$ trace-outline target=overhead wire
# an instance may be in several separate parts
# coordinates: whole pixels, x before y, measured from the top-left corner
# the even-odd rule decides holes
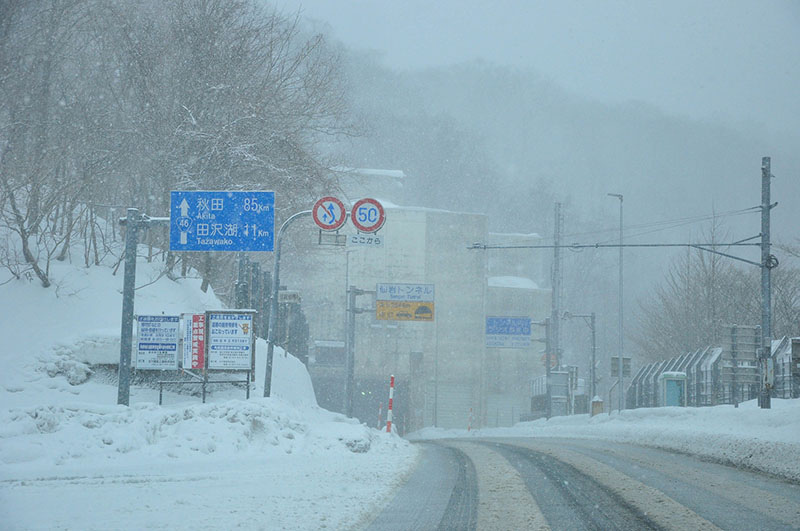
[[[712,219],[719,218],[736,216],[758,212],[760,211],[760,206],[746,208],[711,214],[691,216],[680,218],[628,225],[623,226],[623,231],[629,231],[639,229],[653,229],[632,234],[628,233],[629,238],[670,229]],[[578,236],[587,236],[619,232],[619,226],[612,228],[602,229],[564,234],[562,237],[566,238]],[[542,240],[550,241],[552,237],[547,237]]]
[[[626,233],[626,239],[635,238],[643,235],[650,234],[670,229],[693,224],[697,222],[693,220],[674,224],[633,233]],[[738,216],[751,213],[750,211],[744,211],[740,212],[727,214],[725,217],[729,217]],[[714,219],[722,216],[712,216],[706,219]],[[614,240],[613,239],[598,243],[606,243]]]

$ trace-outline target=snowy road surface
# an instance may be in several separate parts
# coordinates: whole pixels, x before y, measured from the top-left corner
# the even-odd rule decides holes
[[[424,453],[417,468],[395,498],[370,525],[370,531],[402,529],[676,529],[746,529],[775,530],[800,528],[800,484],[794,482],[662,450],[609,441],[549,438],[488,438],[484,439],[447,439],[419,444]],[[469,509],[462,506],[464,502],[475,504]]]

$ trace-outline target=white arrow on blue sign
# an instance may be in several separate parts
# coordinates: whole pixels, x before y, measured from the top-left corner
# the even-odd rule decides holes
[[[170,206],[170,251],[272,251],[274,243],[274,215],[275,193],[271,191],[171,191]]]

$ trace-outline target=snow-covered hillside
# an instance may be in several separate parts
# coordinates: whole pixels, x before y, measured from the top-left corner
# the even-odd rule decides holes
[[[276,348],[272,398],[262,397],[266,344],[257,341],[257,381],[247,402],[241,389],[214,390],[206,404],[191,395],[165,393],[163,406],[158,406],[158,389],[132,386],[130,407],[116,406],[117,388],[108,370],[99,370],[97,364],[115,363],[119,358],[122,270],[113,276],[111,267],[82,268],[56,261],[52,268],[53,287],[43,290],[36,281],[15,280],[0,287],[0,520],[4,529],[51,528],[86,529],[188,528],[305,529],[349,527],[368,517],[415,461],[416,449],[399,437],[373,429],[317,407],[308,373],[298,360]],[[158,277],[160,265],[139,260],[137,270],[136,313],[173,314],[223,307],[212,292],[201,293],[198,279],[171,280]]]

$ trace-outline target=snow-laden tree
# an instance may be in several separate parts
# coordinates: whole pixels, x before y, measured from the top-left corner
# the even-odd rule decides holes
[[[48,2],[5,2],[0,5],[0,224],[18,236],[18,242],[5,248],[4,265],[17,277],[29,267],[45,287],[50,285],[49,272],[50,260],[58,254],[63,255],[70,240],[81,218],[75,211],[81,209],[80,198],[89,193],[107,152],[98,152],[94,128],[86,119],[92,114],[86,110],[82,92],[87,86],[84,76],[87,65],[81,51],[88,46],[87,27],[90,3],[82,0],[53,0]],[[20,248],[23,256],[16,258],[13,250]]]
[[[321,139],[349,133],[337,55],[320,35],[303,35],[296,16],[286,16],[254,0],[199,0],[115,2],[100,0],[45,0],[0,3],[0,204],[3,224],[12,229],[21,241],[7,244],[1,257],[15,276],[28,267],[48,286],[48,264],[51,257],[66,257],[77,228],[85,239],[94,225],[93,209],[99,205],[115,206],[106,216],[119,215],[125,207],[137,207],[149,215],[167,215],[170,189],[268,189],[277,191],[277,220],[308,204],[330,185],[326,163],[316,147]],[[165,235],[153,233],[150,241],[166,247]],[[215,258],[203,261],[205,269],[213,269]],[[24,257],[16,257],[11,250],[21,247]]]

